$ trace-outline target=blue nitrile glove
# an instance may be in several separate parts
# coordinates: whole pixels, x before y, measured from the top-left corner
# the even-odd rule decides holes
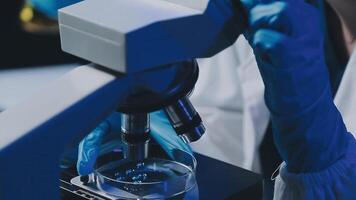
[[[82,0],[28,0],[29,3],[35,8],[47,16],[53,19],[56,19],[58,15],[58,9],[78,2]]]
[[[248,14],[249,26],[245,34],[254,50],[256,58],[265,86],[265,101],[271,113],[275,142],[280,154],[285,161],[290,172],[310,172],[319,171],[328,167],[342,157],[345,153],[348,141],[353,139],[347,132],[341,116],[333,102],[327,69],[324,56],[324,35],[322,31],[319,10],[301,0],[269,1],[262,1],[243,0]]]
[[[92,172],[97,158],[100,155],[111,151],[117,148],[122,147],[121,137],[120,133],[121,119],[120,113],[114,113],[97,127],[95,130],[90,133],[87,137],[83,139],[79,145],[78,154],[77,169],[80,175],[86,175]],[[163,111],[158,111],[150,114],[150,123],[151,129],[150,134],[155,140],[172,159],[175,159],[175,150],[181,150],[187,152],[192,153],[190,146],[184,143],[176,134],[165,114]]]

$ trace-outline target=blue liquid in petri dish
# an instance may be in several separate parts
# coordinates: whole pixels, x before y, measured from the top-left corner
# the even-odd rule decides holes
[[[189,167],[183,164],[173,161],[162,159],[155,159],[151,158],[146,160],[138,162],[119,162],[111,164],[111,166],[100,171],[100,173],[105,179],[97,181],[100,183],[99,188],[109,194],[126,199],[159,199],[180,200],[187,199],[191,200],[198,199],[198,190],[196,184],[195,176],[193,170]]]

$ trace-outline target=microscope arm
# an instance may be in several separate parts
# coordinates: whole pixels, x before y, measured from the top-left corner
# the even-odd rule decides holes
[[[61,35],[62,49],[67,52],[120,72],[136,72],[159,66],[196,58],[211,57],[234,43],[245,27],[246,19],[244,10],[239,0],[113,0],[88,0],[59,10],[59,20]]]
[[[70,72],[58,80],[43,88],[41,92],[34,95],[22,103],[1,113],[0,116],[0,199],[4,200],[41,199],[59,199],[59,158],[65,147],[69,142],[77,141],[91,130],[100,122],[106,118],[116,108],[130,88],[129,77],[118,77],[102,71],[91,66],[82,66]]]

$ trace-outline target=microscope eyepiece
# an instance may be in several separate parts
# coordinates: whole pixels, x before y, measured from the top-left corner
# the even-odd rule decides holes
[[[203,124],[202,125],[202,120],[198,113],[193,106],[187,96],[185,96],[169,106],[165,107],[165,111],[173,127],[179,136],[185,143],[189,143],[194,142],[200,139],[205,132],[205,128]]]

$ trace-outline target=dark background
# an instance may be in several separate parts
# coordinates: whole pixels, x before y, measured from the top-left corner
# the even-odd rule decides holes
[[[1,5],[0,18],[0,69],[21,67],[21,68],[25,67],[66,63],[78,61],[77,59],[61,51],[59,36],[58,34],[35,34],[29,33],[23,30],[19,19],[19,14],[23,4],[23,0],[4,0]]]

